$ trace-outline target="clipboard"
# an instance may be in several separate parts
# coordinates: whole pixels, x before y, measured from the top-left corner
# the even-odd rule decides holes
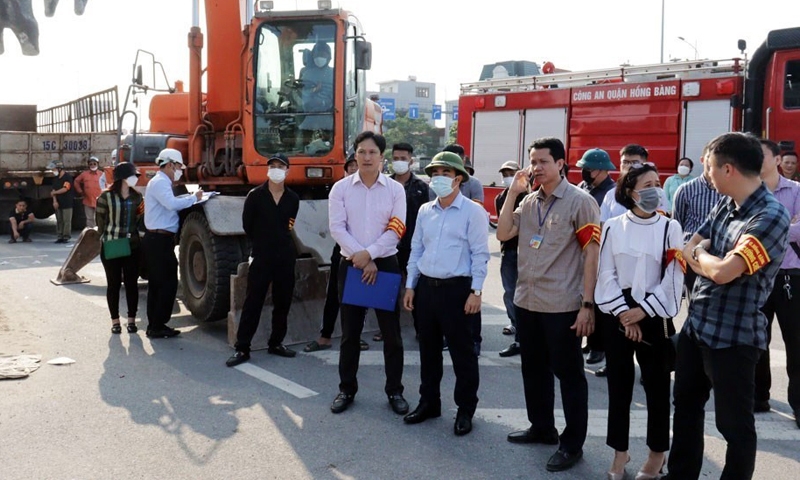
[[[363,270],[348,265],[341,302],[344,304],[390,311],[395,311],[397,307],[397,300],[402,280],[402,274],[378,271],[375,285],[369,285],[361,281]]]

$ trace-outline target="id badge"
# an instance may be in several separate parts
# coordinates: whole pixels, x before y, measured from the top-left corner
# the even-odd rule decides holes
[[[541,246],[543,239],[544,238],[540,235],[534,235],[531,239],[529,245],[532,248],[537,249]]]

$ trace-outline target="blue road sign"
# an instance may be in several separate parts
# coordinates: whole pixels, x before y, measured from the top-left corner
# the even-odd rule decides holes
[[[433,105],[432,110],[432,119],[435,120],[439,120],[441,119],[442,107],[441,105]]]
[[[383,111],[383,120],[396,120],[395,103],[395,98],[382,98],[377,101]]]
[[[452,117],[453,121],[457,121],[458,119],[458,106],[454,106],[452,110]]]
[[[408,114],[408,118],[411,119],[418,119],[419,117],[419,108],[418,104],[412,103],[410,105],[409,103]]]

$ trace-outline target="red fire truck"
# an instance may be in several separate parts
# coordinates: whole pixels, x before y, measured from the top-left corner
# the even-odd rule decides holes
[[[589,71],[556,73],[524,77],[512,77],[462,84],[459,101],[458,140],[472,160],[476,175],[485,186],[485,206],[495,222],[494,197],[501,192],[498,169],[505,161],[514,160],[527,165],[527,148],[535,138],[554,135],[566,144],[568,165],[574,165],[588,148],[606,149],[616,162],[620,148],[631,142],[646,146],[663,179],[675,173],[677,160],[685,156],[695,160],[695,175],[703,168],[697,161],[705,144],[718,134],[730,131],[748,131],[778,142],[784,150],[793,150],[800,139],[800,27],[772,31],[751,58],[690,61]],[[575,183],[581,178],[574,168],[569,179]],[[739,40],[739,49],[744,53],[746,42]]]

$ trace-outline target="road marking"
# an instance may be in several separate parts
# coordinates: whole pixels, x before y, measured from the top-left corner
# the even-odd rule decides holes
[[[759,440],[800,441],[800,432],[794,420],[785,418],[777,412],[766,414],[760,414],[756,416],[756,427]],[[530,425],[525,409],[487,409],[477,408],[475,416],[487,422],[504,426],[511,430],[525,428]],[[587,436],[606,438],[608,419],[608,412],[604,409],[589,409],[589,415]],[[647,410],[631,410],[630,438],[646,438],[647,428]],[[715,426],[716,419],[715,412],[707,411],[705,415],[705,437],[723,438]],[[554,411],[556,427],[560,430],[565,426],[564,413],[560,408]]]
[[[244,363],[233,368],[286,392],[298,398],[307,398],[318,395],[318,393],[292,381],[249,363]]]

